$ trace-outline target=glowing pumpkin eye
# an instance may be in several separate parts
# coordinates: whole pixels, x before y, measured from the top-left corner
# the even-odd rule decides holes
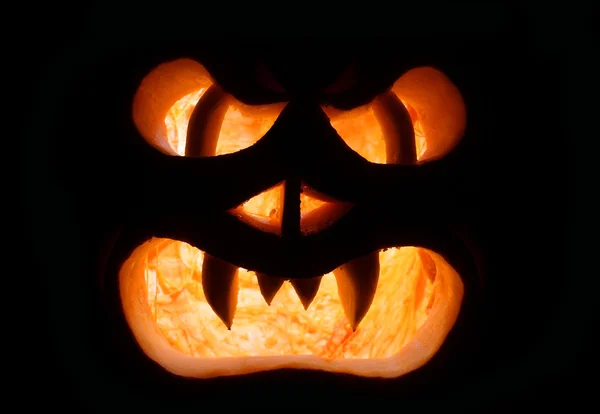
[[[216,133],[216,143],[208,142],[208,148],[202,147],[208,139],[203,135],[207,132],[195,128],[195,140],[201,144],[193,144],[203,149],[197,155],[207,156],[229,154],[248,148],[257,142],[271,128],[284,106],[279,104],[251,107],[243,104],[219,88],[202,65],[190,59],[180,59],[175,61],[159,65],[143,79],[134,98],[133,109],[134,122],[142,137],[154,147],[170,155],[186,156],[186,147],[191,141],[188,136],[190,120],[198,103],[205,99],[210,100],[204,109],[205,117],[199,121],[214,129],[208,134]]]
[[[429,67],[420,67],[408,71],[396,81],[390,91],[377,97],[368,105],[349,111],[341,111],[331,108],[323,108],[331,120],[331,124],[349,147],[370,162],[382,164],[414,164],[441,158],[447,154],[458,144],[464,132],[466,123],[466,113],[462,96],[454,84],[439,70]]]
[[[382,164],[386,164],[386,144],[382,129],[371,104],[348,111],[341,111],[331,107],[324,107],[324,112],[329,116],[332,126],[348,146],[354,151],[370,162]]]

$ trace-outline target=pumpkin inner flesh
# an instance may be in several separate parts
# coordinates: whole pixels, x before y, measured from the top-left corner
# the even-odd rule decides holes
[[[414,247],[391,248],[380,252],[380,277],[372,305],[356,330],[352,331],[342,308],[335,277],[332,272],[323,276],[318,293],[306,311],[292,286],[287,280],[268,306],[261,294],[255,273],[242,268],[238,269],[239,285],[238,304],[231,330],[227,329],[208,303],[202,289],[202,270],[203,252],[183,242],[166,239],[153,239],[145,245],[139,247],[129,260],[143,260],[144,266],[134,268],[143,273],[148,310],[161,335],[175,351],[194,357],[207,358],[312,355],[328,361],[356,359],[383,359],[399,354],[426,321],[437,300],[445,300],[442,287],[445,276],[460,284],[457,274],[443,276],[428,250]],[[385,163],[386,151],[384,138],[378,121],[369,105],[349,112],[332,116],[332,125],[351,148],[370,162]],[[217,145],[216,155],[232,153],[253,145],[267,132],[276,120],[277,114],[272,112],[260,117],[246,115],[232,105],[226,113]],[[194,107],[206,89],[204,88],[184,96],[171,107],[165,119],[165,123],[169,145],[180,155],[184,155],[188,121]],[[280,222],[284,183],[282,183],[251,198],[239,207],[246,212],[275,223]],[[418,157],[426,150],[426,142],[415,111],[407,107],[413,121]],[[304,194],[300,194],[302,216],[323,206],[325,202]]]
[[[341,113],[336,116],[331,116],[331,124],[338,134],[350,148],[371,163],[386,164],[386,143],[383,131],[371,105],[367,105],[345,113]],[[415,133],[415,141],[417,160],[421,160],[427,146],[426,139],[421,126],[421,123],[416,114],[410,107],[403,102],[403,103],[408,110],[412,120]],[[329,111],[325,107],[325,112],[329,115]]]
[[[380,273],[376,293],[369,311],[353,332],[342,309],[335,276],[331,272],[323,276],[317,295],[306,311],[289,281],[283,284],[269,306],[261,295],[255,273],[246,269],[238,268],[239,289],[237,310],[229,331],[207,302],[202,289],[203,252],[181,241],[154,238],[136,248],[120,269],[119,277],[122,303],[126,319],[137,341],[148,356],[174,374],[201,378],[240,374],[287,367],[343,372],[366,376],[392,377],[402,375],[426,363],[440,347],[457,318],[463,294],[463,285],[457,273],[439,254],[419,247],[389,248],[379,253]],[[432,108],[411,87],[415,85],[433,90],[440,75],[421,70],[408,86],[400,82],[393,89],[407,108],[413,122],[418,160],[437,155],[431,137],[441,140],[456,135],[464,121],[464,108],[457,91],[446,88],[447,99]],[[152,113],[160,118],[137,119],[137,127],[143,126],[143,136],[155,144],[166,135],[167,146],[177,154],[184,156],[188,123],[192,110],[211,82],[199,76],[195,68],[187,83],[168,96],[172,106],[161,106]],[[385,163],[386,153],[383,133],[370,105],[331,117],[331,124],[349,147],[370,162]],[[215,156],[242,150],[256,143],[271,127],[279,114],[277,110],[251,113],[231,104],[225,116],[218,141]],[[283,195],[282,186],[278,185],[252,198],[240,206],[245,212],[268,218],[277,218]],[[301,215],[323,206],[323,201],[301,194]],[[430,118],[455,101],[461,111],[433,123]],[[146,85],[150,95],[164,90]],[[175,101],[182,89],[190,93]],[[139,98],[141,104],[155,101]],[[149,112],[139,109],[135,114]]]
[[[144,267],[138,267],[144,274],[147,308],[161,333],[171,346],[178,351],[195,357],[216,357],[294,355],[313,355],[327,360],[340,359],[372,359],[389,357],[399,352],[425,321],[438,296],[435,291],[441,285],[434,262],[426,250],[413,247],[393,248],[380,252],[380,276],[376,294],[371,307],[357,329],[353,332],[343,312],[333,272],[324,275],[318,293],[308,309],[304,309],[290,282],[285,282],[269,306],[261,295],[255,273],[239,268],[239,285],[238,304],[231,330],[227,329],[207,302],[202,289],[202,252],[186,243],[168,239],[153,239],[134,252],[132,259],[143,261]]]
[[[215,156],[233,153],[249,147],[257,142],[273,125],[280,111],[275,110],[261,112],[259,116],[252,116],[244,113],[232,103],[228,109],[223,120],[217,144]],[[188,94],[177,100],[169,110],[165,118],[165,122],[168,145],[179,155],[184,157],[189,120],[193,110],[207,88],[203,88]]]
[[[383,132],[371,106],[368,105],[345,113],[337,113],[333,117],[330,110],[324,108],[325,112],[331,117],[331,125],[349,147],[370,162],[386,164],[386,146]],[[274,111],[263,113],[259,116],[251,116],[243,114],[235,105],[231,105],[225,115],[218,140],[215,156],[232,153],[245,149],[256,143],[272,126],[277,119],[278,113]],[[178,155],[184,156],[189,119],[194,108],[207,88],[203,88],[185,95],[175,102],[166,115],[165,122],[168,144]],[[427,147],[426,139],[419,119],[415,111],[403,102],[409,111],[415,132],[415,142],[417,153],[417,160],[421,159]]]

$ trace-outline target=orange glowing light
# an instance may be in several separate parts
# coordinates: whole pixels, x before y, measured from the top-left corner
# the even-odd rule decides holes
[[[152,145],[164,152],[174,155],[184,156],[188,121],[194,107],[201,97],[214,82],[204,67],[191,59],[179,59],[158,66],[143,80],[134,98],[133,111],[134,122],[141,135]],[[465,104],[458,89],[446,75],[433,67],[417,67],[403,74],[393,85],[391,90],[408,110],[414,128],[417,162],[424,162],[442,157],[456,146],[464,133],[466,125],[466,115]],[[284,105],[270,105],[268,111],[255,111],[231,99],[222,124],[215,155],[229,154],[249,147],[257,142],[271,127]],[[348,146],[364,158],[373,163],[386,163],[385,139],[371,103],[349,111],[336,111],[336,117],[330,116],[332,125]],[[323,108],[327,114],[331,115],[331,110]]]
[[[350,323],[348,300],[358,301],[369,293],[358,290],[339,273],[341,267],[323,276],[317,293],[306,310],[289,280],[283,283],[269,305],[261,292],[256,272],[240,268],[231,283],[236,283],[237,307],[229,330],[207,299],[203,287],[203,264],[209,256],[191,245],[175,240],[154,238],[136,248],[119,270],[119,283],[122,303],[126,318],[138,343],[148,356],[170,372],[183,376],[201,378],[244,374],[281,368],[313,369],[372,377],[396,377],[421,367],[436,353],[457,319],[463,295],[463,284],[458,274],[438,253],[418,247],[394,247],[378,252],[379,269],[373,301],[361,321]],[[184,156],[189,118],[195,105],[213,82],[202,66],[188,59],[181,59],[158,67],[143,81],[134,100],[133,118],[140,133],[152,146],[172,155]],[[406,107],[413,123],[417,160],[422,161],[443,156],[458,142],[465,125],[464,104],[456,88],[441,72],[431,68],[418,68],[404,74],[391,89]],[[324,108],[337,132],[350,148],[370,162],[386,163],[386,141],[371,105],[333,115]],[[271,127],[281,111],[249,112],[231,102],[221,127],[215,155],[229,154],[253,146]],[[262,219],[268,232],[280,224],[285,183],[281,183],[247,200],[235,211]],[[300,193],[301,216],[309,222],[301,230],[305,234],[320,230],[315,217],[329,203],[307,193]]]
[[[235,106],[230,105],[225,115],[218,140],[215,155],[222,155],[236,152],[249,147],[257,142],[273,125],[279,113],[273,112],[257,117],[245,115]],[[167,137],[169,145],[179,155],[184,157],[188,123],[193,109],[206,90],[200,89],[184,96],[174,103],[165,118],[165,124],[167,128]]]
[[[378,121],[371,107],[367,106],[333,118],[331,124],[350,148],[369,161],[375,163],[386,163],[386,146],[384,137]],[[238,110],[231,105],[225,116],[217,144],[216,155],[233,153],[249,147],[258,141],[272,126],[277,118],[277,114],[259,117],[245,116]],[[194,107],[206,89],[200,89],[181,98],[170,109],[165,119],[165,124],[167,128],[167,140],[172,149],[179,155],[185,155],[185,147],[189,118]],[[416,112],[405,104],[411,115],[415,132],[415,143],[417,150],[417,160],[421,159],[426,149],[426,141],[421,124],[417,117]]]
[[[153,239],[136,249],[123,266],[120,275],[123,304],[130,324],[143,348],[157,359],[170,358],[171,370],[213,376],[203,371],[203,363],[216,369],[207,359],[224,361],[255,357],[269,365],[268,357],[280,357],[270,361],[278,366],[304,366],[311,368],[356,373],[361,375],[396,376],[423,364],[437,349],[456,318],[462,296],[462,283],[454,270],[436,253],[415,247],[391,248],[379,253],[381,271],[373,304],[355,332],[351,330],[342,308],[334,273],[324,275],[317,295],[306,311],[290,283],[285,282],[269,306],[261,295],[255,273],[242,268],[238,270],[239,284],[238,304],[231,330],[227,329],[207,302],[202,289],[203,252],[185,243],[167,239]],[[225,362],[218,375],[236,374],[235,366]],[[198,364],[195,368],[179,366],[180,361],[187,361],[187,356],[197,358]]]
[[[377,163],[385,163],[386,153],[385,141],[377,119],[370,107],[364,107],[332,119],[332,125],[351,148],[369,161]],[[257,117],[245,116],[233,106],[230,106],[225,116],[217,143],[216,155],[232,153],[245,149],[257,142],[271,127],[275,121],[278,113],[273,111],[266,116]],[[177,154],[184,156],[188,123],[194,107],[206,89],[200,89],[177,100],[169,110],[165,119],[168,143]],[[273,231],[277,232],[281,224],[282,205],[284,184],[283,183],[258,194],[239,207],[251,216],[269,224]],[[302,193],[300,197],[302,216],[323,206],[326,202]],[[418,134],[421,129],[415,129],[417,148],[418,154],[422,154],[425,148],[424,136]],[[414,128],[418,128],[420,124],[416,119]],[[411,115],[417,116],[411,109]],[[253,224],[252,220],[247,223]]]
[[[340,136],[349,147],[370,162],[382,164],[386,164],[386,144],[383,132],[379,122],[371,106],[368,105],[342,114],[336,111],[336,116],[331,116],[331,124]],[[426,140],[415,113],[405,104],[410,113],[414,113],[414,118],[411,117],[415,133],[415,141],[417,156],[417,160],[421,160],[426,148]],[[326,113],[331,112],[326,109]]]

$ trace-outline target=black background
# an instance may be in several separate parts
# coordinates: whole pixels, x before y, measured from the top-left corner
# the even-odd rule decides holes
[[[398,409],[472,409],[485,412],[515,407],[547,408],[559,403],[578,406],[588,399],[593,376],[590,355],[594,305],[592,271],[573,268],[572,259],[584,253],[567,239],[573,228],[576,148],[585,152],[584,120],[587,108],[574,81],[592,78],[588,46],[594,44],[591,32],[584,31],[590,11],[573,6],[551,10],[525,5],[406,5],[402,3],[375,7],[376,13],[340,5],[337,13],[291,5],[276,7],[278,18],[268,16],[274,6],[253,6],[247,11],[216,8],[208,22],[203,23],[203,13],[174,4],[141,8],[105,4],[78,9],[72,4],[27,12],[21,30],[36,40],[14,45],[16,70],[26,89],[16,101],[29,115],[24,125],[23,177],[24,231],[30,280],[40,307],[21,303],[21,317],[26,323],[23,345],[25,366],[12,382],[29,395],[21,403],[85,412],[167,409],[182,406],[201,411],[216,402],[223,407],[262,407],[266,410],[285,410],[302,405],[318,407],[317,399],[339,408],[356,402],[397,404]],[[231,53],[243,53],[245,44],[268,45],[276,59],[293,49],[285,44],[302,36],[324,36],[320,42],[348,53],[360,49],[364,55],[382,56],[389,52],[388,45],[397,42],[400,55],[403,40],[417,61],[439,56],[453,72],[467,102],[477,103],[467,110],[474,123],[469,136],[476,136],[478,176],[471,197],[479,203],[470,224],[475,242],[485,258],[484,284],[477,332],[460,331],[452,346],[472,349],[473,359],[461,354],[460,367],[445,370],[442,363],[395,383],[361,382],[308,373],[280,374],[209,382],[180,382],[149,367],[141,374],[121,365],[122,372],[105,360],[111,353],[99,351],[92,312],[94,257],[103,248],[121,211],[118,197],[128,190],[122,174],[129,170],[117,154],[111,161],[106,145],[90,140],[83,129],[62,138],[69,126],[70,98],[98,73],[96,65],[137,43],[145,50],[177,38],[223,50],[241,37],[245,39]],[[74,151],[64,142],[79,134],[79,159],[73,160]],[[131,96],[115,96],[115,105],[123,105]],[[152,385],[145,389],[146,380],[135,377],[150,375]],[[394,42],[378,38],[395,35]],[[166,390],[161,396],[156,381]],[[467,346],[472,337],[478,346]],[[585,82],[588,91],[594,83]]]

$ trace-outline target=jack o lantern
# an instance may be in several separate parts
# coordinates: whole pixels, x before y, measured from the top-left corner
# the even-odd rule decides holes
[[[28,289],[19,297],[20,324],[31,334],[31,340],[18,339],[27,387],[46,389],[42,405],[77,404],[77,412],[188,412],[206,407],[280,409],[356,408],[361,400],[370,411],[383,404],[404,409],[470,407],[480,411],[504,401],[513,406],[523,397],[537,406],[547,395],[569,397],[562,381],[547,387],[578,352],[592,301],[581,300],[583,271],[567,279],[563,261],[569,250],[561,241],[560,219],[569,198],[565,140],[580,122],[557,123],[570,97],[561,95],[562,62],[538,51],[556,44],[533,38],[523,20],[472,17],[452,5],[442,12],[430,5],[421,13],[390,14],[389,37],[368,36],[368,22],[383,28],[382,20],[362,17],[353,25],[339,15],[326,20],[326,31],[333,34],[335,22],[358,31],[359,36],[302,39],[310,47],[280,36],[291,20],[279,19],[277,28],[262,29],[271,39],[248,38],[261,24],[247,18],[248,29],[177,6],[178,18],[165,18],[166,8],[158,8],[161,18],[144,19],[138,6],[127,16],[122,5],[95,20],[98,31],[60,53],[41,79],[46,51],[28,47],[16,66],[33,90],[20,96],[34,105],[27,113],[27,182],[30,189],[25,210],[31,217],[23,231],[31,242],[21,261],[40,282],[16,274]],[[368,122],[379,115],[377,105],[402,77],[427,66],[453,82],[463,97],[469,118],[462,139],[410,163],[389,163],[377,131]],[[440,271],[447,263],[461,279],[463,296],[455,301],[458,318],[447,313],[445,336],[430,311],[420,328],[406,323],[402,329],[416,329],[404,347],[420,348],[416,336],[429,323],[435,326],[440,346],[420,362],[405,350],[404,375],[393,357],[360,358],[348,353],[366,344],[383,353],[385,347],[370,329],[382,307],[408,316],[407,302],[415,300],[419,282],[430,288],[429,258],[436,263],[435,284],[453,278]],[[188,138],[203,143],[202,121],[190,135],[182,124],[206,101],[209,83],[219,86],[230,109],[214,127],[224,134],[227,125],[245,129],[246,142],[219,155],[184,154]],[[353,331],[338,292],[339,267],[378,252],[380,276],[370,306]],[[226,314],[211,307],[202,281],[207,254],[237,268],[238,303],[228,331]],[[417,137],[427,136],[424,110],[419,113],[419,93],[425,94],[427,82],[422,81],[412,97],[401,96]],[[285,224],[293,202],[281,208],[273,199],[289,192],[296,187],[300,226]],[[321,284],[306,311],[298,295],[298,282],[321,276]],[[345,206],[338,214],[307,228],[306,216],[321,206]],[[258,284],[259,280],[285,279],[268,306]],[[203,352],[219,349],[221,356],[200,356],[197,328],[214,328]],[[151,76],[170,65],[172,72],[158,90]],[[375,159],[361,148],[371,139],[386,156]],[[254,333],[277,328],[275,347]],[[333,334],[341,332],[366,338],[361,345]],[[283,326],[289,339],[304,331],[306,340],[281,342]],[[182,64],[198,69],[202,76],[186,76]],[[244,356],[232,356],[242,345],[254,345]],[[294,356],[281,343],[303,346]],[[323,337],[340,350],[316,346]],[[267,349],[280,355],[247,355]],[[325,293],[331,296],[334,307],[322,303]],[[404,288],[394,294],[386,280]],[[183,24],[181,14],[192,16],[193,24]],[[442,24],[461,33],[439,32]],[[398,269],[386,261],[397,254]],[[209,19],[219,25],[218,31],[205,25]],[[255,325],[241,333],[245,319]],[[144,84],[151,100],[141,99]],[[57,33],[49,26],[43,37]],[[472,33],[477,23],[486,30]],[[278,367],[264,364],[279,359]],[[510,20],[510,26],[491,28]],[[54,28],[58,20],[45,18]],[[280,324],[287,317],[296,324]]]
[[[405,205],[402,214],[408,226],[402,234],[381,235],[388,219],[377,216],[377,206],[386,195],[373,193],[369,188],[385,188],[392,193],[405,184],[404,192],[419,184],[414,172],[443,158],[460,142],[467,121],[461,93],[441,71],[432,67],[416,67],[405,72],[390,86],[368,102],[352,108],[340,108],[335,99],[356,87],[351,66],[326,88],[316,88],[313,94],[290,93],[264,66],[259,67],[260,83],[274,92],[273,102],[256,105],[241,102],[218,83],[198,61],[183,58],[159,64],[140,83],[133,100],[133,121],[140,136],[163,156],[180,163],[202,181],[212,176],[218,182],[236,181],[237,192],[211,191],[211,185],[185,190],[175,182],[171,190],[181,195],[156,215],[146,214],[148,233],[130,244],[129,252],[118,265],[120,297],[126,320],[143,353],[175,375],[198,378],[238,375],[284,368],[319,370],[369,377],[397,377],[421,367],[437,352],[459,315],[464,289],[461,277],[443,255],[418,243],[428,231],[422,221],[422,206]],[[182,191],[201,191],[204,198],[197,214],[178,212]]]

